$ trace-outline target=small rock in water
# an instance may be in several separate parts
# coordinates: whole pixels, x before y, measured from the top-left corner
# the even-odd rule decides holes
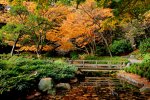
[[[78,81],[78,79],[76,77],[72,79],[71,78],[70,83],[77,83]]]
[[[40,92],[36,92],[34,95],[34,96],[38,96],[42,94]]]
[[[143,86],[145,87],[140,88],[140,92],[143,93],[150,93],[150,87]]]
[[[95,94],[92,94],[92,97],[99,97]]]
[[[28,96],[27,95],[26,100],[30,100],[34,98],[34,95],[30,95],[32,96]]]
[[[69,83],[60,83],[56,85],[56,88],[60,88],[68,90],[72,89],[71,88],[71,87]]]

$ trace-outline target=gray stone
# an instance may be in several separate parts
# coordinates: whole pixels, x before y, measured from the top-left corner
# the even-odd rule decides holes
[[[52,80],[52,78],[42,78],[39,83],[38,86],[39,90],[43,91],[44,92],[52,90],[53,85]]]
[[[142,60],[139,60],[130,58],[127,60],[129,60],[131,64],[138,63],[142,63]]]
[[[70,83],[77,83],[78,81],[79,80],[75,77],[76,78],[70,79]]]
[[[134,55],[130,55],[130,58],[135,58],[135,56]]]
[[[69,83],[60,83],[56,85],[56,88],[60,88],[68,90],[72,89],[71,88],[71,87]]]
[[[150,93],[150,87],[144,86],[141,88],[140,87],[140,92],[143,93]]]
[[[34,96],[38,96],[42,94],[40,92],[36,92],[34,95]]]
[[[42,94],[40,92],[36,92],[35,94],[27,96],[26,99],[29,100],[34,99],[36,97],[40,96]]]
[[[131,63],[129,61],[126,66],[126,67],[130,67],[131,65]]]
[[[84,74],[82,72],[78,70],[79,71],[74,72],[78,75],[79,74]]]

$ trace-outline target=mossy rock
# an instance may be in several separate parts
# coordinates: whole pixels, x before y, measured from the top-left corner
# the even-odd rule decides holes
[[[40,90],[44,92],[48,92],[46,93],[51,94],[51,90],[53,93],[53,85],[52,78],[42,78],[39,83],[38,86],[39,90]]]

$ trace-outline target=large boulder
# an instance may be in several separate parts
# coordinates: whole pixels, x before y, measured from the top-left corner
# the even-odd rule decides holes
[[[42,78],[39,83],[38,86],[39,90],[43,91],[44,92],[51,93],[53,90],[53,85],[52,78]]]
[[[56,85],[56,88],[59,88],[69,90],[71,89],[71,87],[69,83],[60,83]]]
[[[144,86],[141,88],[140,87],[140,92],[143,93],[150,93],[150,87]]]

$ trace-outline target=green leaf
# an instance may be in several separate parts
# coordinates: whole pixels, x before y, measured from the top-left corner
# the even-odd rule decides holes
[[[26,7],[24,6],[18,5],[14,5],[16,6],[12,6],[10,10],[10,14],[14,15],[15,16],[20,15],[18,16],[23,15],[29,15],[29,13]]]

